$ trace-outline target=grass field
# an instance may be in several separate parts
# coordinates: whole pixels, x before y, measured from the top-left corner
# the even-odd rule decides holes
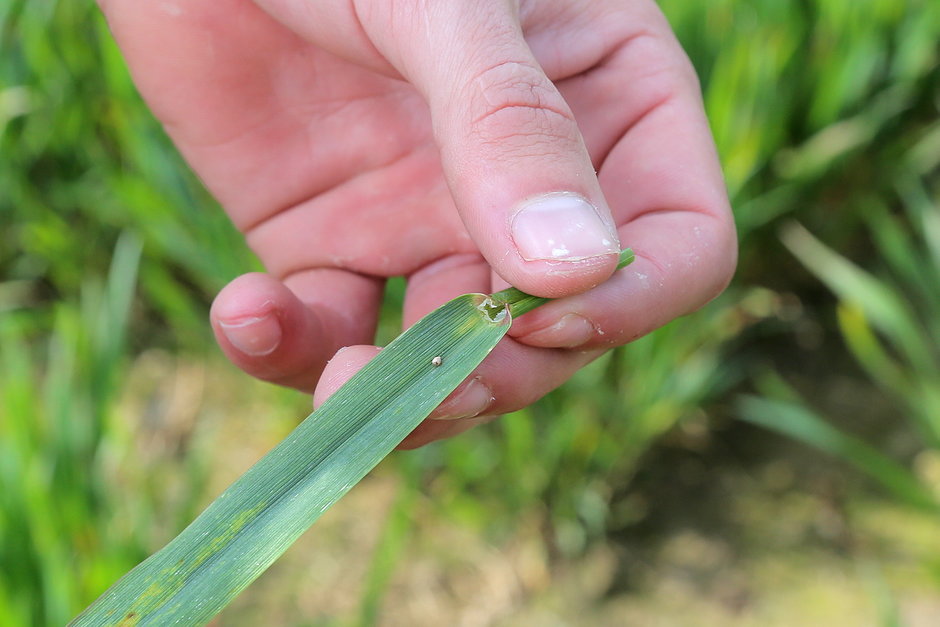
[[[940,4],[928,0],[660,1],[698,70],[735,208],[741,240],[741,266],[732,288],[706,308],[605,357],[535,406],[452,440],[390,458],[218,619],[224,625],[466,624],[927,625],[940,609],[940,530],[936,518],[940,476]],[[227,280],[259,267],[241,239],[183,163],[139,99],[93,2],[0,0],[0,625],[62,625],[123,573],[178,532],[207,502],[306,415],[309,399],[243,378],[216,353],[207,322],[208,302]],[[392,282],[380,337],[394,337],[402,283]]]

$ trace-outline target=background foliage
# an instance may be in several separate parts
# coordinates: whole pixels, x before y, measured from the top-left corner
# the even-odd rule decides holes
[[[769,554],[781,565],[785,551],[827,550],[854,567],[849,577],[827,575],[826,582],[861,581],[864,606],[887,624],[916,623],[918,602],[940,596],[940,563],[917,531],[935,537],[940,471],[940,4],[928,0],[660,1],[698,70],[736,211],[742,251],[739,275],[716,303],[594,363],[558,392],[528,409],[461,437],[388,460],[336,523],[364,514],[377,522],[350,537],[325,522],[315,547],[298,547],[221,620],[246,625],[259,616],[287,624],[398,623],[448,615],[468,624],[545,624],[539,617],[620,621],[638,611],[667,616],[649,582],[659,563],[673,566],[709,598],[723,599],[718,620],[814,622],[819,599],[774,615],[770,592],[787,580],[783,571],[723,590],[694,583],[696,576],[731,570],[742,557]],[[215,354],[205,317],[211,297],[228,279],[258,267],[238,235],[180,160],[140,101],[93,2],[0,0],[0,624],[63,624],[131,566],[175,534],[207,501],[306,414],[306,400],[287,392],[245,382]],[[798,520],[808,506],[818,533],[778,541],[777,521],[745,507],[730,541],[714,521],[759,498],[770,498],[779,518]],[[785,433],[863,471],[856,476],[763,429]],[[431,535],[460,540],[465,555],[426,546]],[[709,612],[679,603],[686,624],[709,624]],[[633,590],[652,600],[652,607],[617,604]],[[409,607],[418,590],[435,592],[434,606]],[[408,584],[423,568],[448,585]],[[511,562],[512,578],[501,582],[495,551]],[[397,332],[391,306],[380,330],[386,340]],[[689,545],[693,560],[673,559],[672,547]],[[833,479],[822,487],[805,476],[820,469]],[[468,555],[486,572],[466,579]],[[347,559],[354,581],[328,565]],[[709,561],[715,546],[740,555]],[[390,283],[389,302],[400,300],[401,282]],[[460,592],[465,580],[477,586],[476,596]],[[819,563],[806,561],[793,572],[805,574]],[[306,572],[318,563],[325,579]],[[606,575],[589,575],[597,562]]]

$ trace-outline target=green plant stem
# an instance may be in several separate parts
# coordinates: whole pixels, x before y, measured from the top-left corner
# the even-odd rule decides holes
[[[492,294],[491,299],[496,305],[508,307],[511,317],[515,318],[528,312],[544,304],[552,299],[535,296],[526,293],[514,287],[511,287],[504,290]],[[627,248],[620,252],[617,270],[624,268],[635,260],[635,255],[631,249]]]

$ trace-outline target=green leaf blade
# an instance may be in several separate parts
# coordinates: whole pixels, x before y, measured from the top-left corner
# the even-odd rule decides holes
[[[928,487],[921,482],[913,472],[864,441],[840,430],[802,404],[800,400],[781,400],[745,395],[738,399],[736,414],[744,421],[776,432],[835,456],[850,464],[882,485],[902,501],[927,512],[940,513],[940,503]]]
[[[457,298],[425,317],[382,351],[277,446],[228,489],[173,541],[130,572],[73,621],[73,625],[201,624],[207,622],[286,550],[316,519],[396,447],[436,406],[474,370],[509,329],[510,317],[505,309],[495,308],[487,296],[469,294]]]

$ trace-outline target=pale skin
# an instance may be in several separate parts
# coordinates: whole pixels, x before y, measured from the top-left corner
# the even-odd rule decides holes
[[[312,393],[318,405],[377,353],[374,332],[385,278],[402,274],[409,279],[403,315],[406,327],[453,296],[469,292],[489,293],[509,285],[556,300],[515,321],[509,334],[479,368],[403,444],[408,448],[457,434],[483,421],[534,402],[612,346],[624,344],[706,303],[727,285],[736,263],[735,234],[727,197],[693,69],[653,0],[104,0],[100,2],[142,94],[190,165],[217,198],[268,270],[238,277],[218,294],[210,316],[220,347],[234,364],[252,376]],[[611,278],[619,246],[631,246],[638,260]]]

